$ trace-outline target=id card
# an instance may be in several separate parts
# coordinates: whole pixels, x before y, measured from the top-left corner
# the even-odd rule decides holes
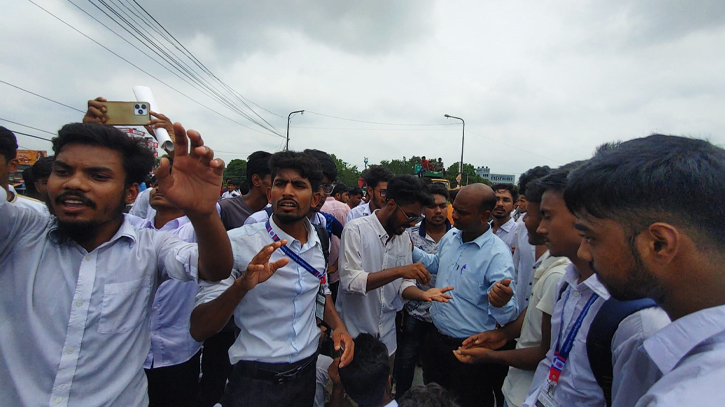
[[[547,380],[547,382],[538,394],[535,405],[537,407],[558,407],[558,403],[555,398],[553,394],[556,384],[551,382]]]

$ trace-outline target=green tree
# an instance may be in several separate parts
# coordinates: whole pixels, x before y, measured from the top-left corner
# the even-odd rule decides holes
[[[337,181],[343,183],[348,186],[357,186],[358,179],[361,174],[357,167],[358,166],[351,166],[346,162],[338,158],[334,154],[330,154],[334,161],[336,165],[338,172],[338,177]]]
[[[476,183],[483,183],[487,185],[492,185],[490,181],[481,177],[475,173],[475,168],[472,164],[464,163],[463,168],[461,180],[461,185],[466,185]],[[457,185],[456,177],[457,177],[459,170],[459,162],[456,162],[447,168],[447,174],[446,178],[451,182],[451,186],[453,187]]]
[[[246,160],[240,159],[232,159],[227,165],[224,171],[224,181],[228,178],[232,178],[235,182],[240,183],[246,180],[246,170],[247,164]]]

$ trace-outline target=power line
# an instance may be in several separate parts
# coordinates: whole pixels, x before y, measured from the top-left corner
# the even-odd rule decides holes
[[[14,130],[8,129],[11,131],[15,134],[18,134],[33,138],[34,138],[50,142],[52,142],[52,140],[50,139],[37,136]]]
[[[116,9],[103,0],[98,0],[112,15],[105,11],[90,0],[87,1],[113,21],[136,40],[145,46],[172,67],[195,83],[195,85],[184,79],[172,71],[165,64],[160,64],[167,70],[208,96],[257,125],[270,132],[283,137],[281,133],[242,101],[243,105],[268,125],[266,126],[255,119],[241,109],[208,82],[197,74],[192,67],[177,58],[170,49],[155,39],[153,34],[144,28],[135,24],[135,19],[125,11]],[[80,9],[85,13],[128,43],[130,43],[116,32],[85,11]],[[147,19],[140,19],[155,32],[160,33],[160,31],[150,24]],[[159,63],[149,55],[134,46],[138,50],[151,59]],[[166,41],[171,42],[168,38],[162,35]],[[191,59],[198,61],[189,53]],[[219,82],[226,87],[218,78],[214,77]],[[177,50],[181,49],[172,43]],[[211,71],[205,70],[212,76]],[[137,17],[138,13],[131,13]],[[124,6],[127,10],[131,11],[128,7]],[[72,1],[68,0],[78,8]]]
[[[56,133],[30,126],[3,118],[0,118],[0,121],[3,121],[22,126],[28,128],[46,133],[54,136],[57,134]]]
[[[75,31],[101,47],[130,65],[154,79],[193,102],[211,111],[220,116],[251,130],[262,134],[269,135],[268,133],[261,132],[235,120],[201,103],[182,92],[176,89],[162,80],[151,74],[130,61],[79,30],[36,3],[32,0],[27,0],[31,3]],[[274,134],[275,136],[283,138],[285,136]]]
[[[0,79],[0,83],[4,84],[33,95],[49,101],[68,108],[77,111],[81,113],[85,113],[86,112],[76,108],[49,98],[30,91],[20,87],[1,80]]]

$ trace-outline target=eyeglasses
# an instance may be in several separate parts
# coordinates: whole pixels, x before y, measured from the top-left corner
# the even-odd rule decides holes
[[[396,204],[397,208],[405,215],[406,219],[406,223],[411,224],[420,222],[423,218],[423,216],[421,215],[409,215],[401,208],[399,204]]]
[[[320,185],[321,191],[327,194],[331,193],[333,186],[331,183],[323,183]]]
[[[387,189],[378,189],[378,193],[382,196],[385,197],[387,192]]]

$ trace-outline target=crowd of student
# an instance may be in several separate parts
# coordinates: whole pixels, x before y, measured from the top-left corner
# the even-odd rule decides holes
[[[412,175],[395,176],[385,167],[373,166],[363,173],[367,192],[338,183],[335,163],[325,151],[256,152],[248,156],[245,189],[229,178],[222,189],[223,164],[197,133],[154,113],[148,129],[165,128],[175,141],[174,150],[160,160],[150,188],[139,193],[139,186],[151,172],[156,160],[144,144],[104,124],[105,99],[92,100],[83,122],[64,125],[53,140],[54,156],[40,160],[29,170],[25,185],[37,195],[25,198],[8,185],[8,175],[17,169],[15,134],[0,126],[0,406],[341,406],[355,403],[360,406],[654,406],[719,405],[725,369],[725,214],[717,203],[725,194],[725,151],[704,140],[657,135],[601,146],[591,159],[556,168],[536,167],[522,174],[517,184],[473,184],[454,191]],[[412,386],[417,364],[422,363],[424,386]]]

